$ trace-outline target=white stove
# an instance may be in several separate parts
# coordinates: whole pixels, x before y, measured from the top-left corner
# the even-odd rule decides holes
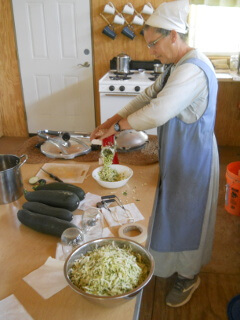
[[[105,93],[120,94],[118,93],[127,94],[132,94],[136,95],[148,87],[152,84],[155,77],[153,71],[146,71],[140,72],[135,70],[131,70],[129,74],[125,75],[121,75],[117,74],[115,70],[111,70],[102,77],[99,81],[99,92]]]
[[[143,71],[131,70],[129,74],[125,75],[118,75],[115,70],[111,70],[102,77],[99,81],[100,104],[100,108],[101,122],[102,123],[119,111],[123,107],[131,101],[135,97],[144,90],[151,85],[158,75],[159,74],[154,74],[153,70],[151,71]],[[147,134],[157,134],[156,129],[147,130]]]

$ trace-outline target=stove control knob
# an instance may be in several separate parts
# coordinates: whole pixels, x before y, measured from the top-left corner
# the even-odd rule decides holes
[[[109,90],[112,91],[116,90],[115,89],[115,88],[112,84],[110,87],[109,85]]]
[[[125,91],[125,87],[124,86],[120,86],[119,89],[121,91]]]
[[[134,88],[136,92],[139,92],[140,91],[140,87],[138,86],[137,86]]]

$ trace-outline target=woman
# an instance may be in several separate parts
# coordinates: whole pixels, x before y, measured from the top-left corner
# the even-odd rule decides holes
[[[122,130],[130,129],[143,130],[158,127],[159,156],[161,179],[151,241],[151,252],[154,257],[156,265],[155,275],[162,277],[168,277],[177,272],[177,276],[173,287],[167,295],[166,304],[175,308],[188,302],[200,283],[199,273],[202,265],[209,262],[211,254],[217,203],[219,170],[217,145],[214,133],[214,128],[216,107],[217,83],[213,68],[208,58],[197,50],[188,46],[185,41],[187,34],[187,17],[189,4],[187,0],[181,0],[161,4],[147,21],[144,33],[144,37],[151,54],[168,66],[163,74],[148,88],[127,105],[118,113],[94,130],[91,138],[105,138]]]

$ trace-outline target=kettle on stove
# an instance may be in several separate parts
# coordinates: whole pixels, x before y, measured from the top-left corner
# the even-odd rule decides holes
[[[121,53],[115,58],[117,58],[116,65],[116,70],[118,74],[129,74],[130,72],[130,63],[131,59],[127,54],[123,53]]]

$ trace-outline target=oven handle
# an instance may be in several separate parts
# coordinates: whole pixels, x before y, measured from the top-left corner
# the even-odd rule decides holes
[[[140,94],[139,93],[133,94],[135,93],[130,94],[126,94],[122,93],[121,94],[119,93],[120,94],[116,93],[109,94],[111,93],[106,93],[103,95],[108,96],[114,96],[129,97],[134,96],[134,97]]]

